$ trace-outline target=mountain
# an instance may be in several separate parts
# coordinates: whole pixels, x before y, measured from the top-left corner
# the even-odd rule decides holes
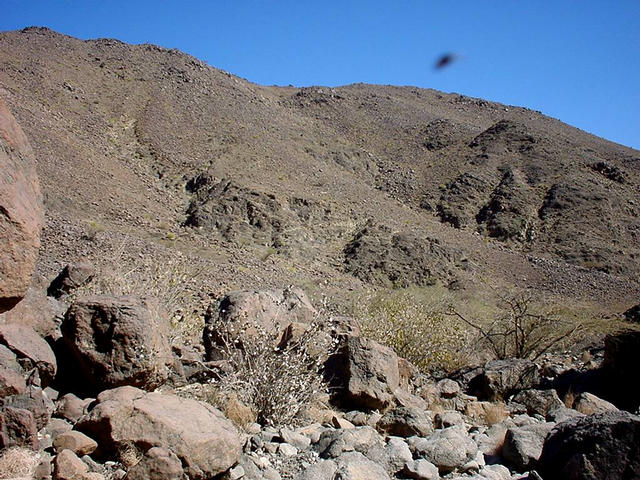
[[[100,266],[121,269],[123,282],[134,282],[136,270],[163,276],[158,266],[174,273],[203,301],[233,289],[296,285],[341,310],[360,292],[373,288],[438,285],[476,298],[494,290],[531,289],[563,305],[584,304],[598,312],[621,313],[640,298],[640,152],[594,136],[532,110],[428,89],[357,84],[337,88],[260,86],[210,66],[187,54],[150,45],[129,45],[113,39],[80,40],[41,27],[0,33],[0,92],[29,139],[35,153],[46,212],[38,272],[50,279],[68,262],[88,259]]]

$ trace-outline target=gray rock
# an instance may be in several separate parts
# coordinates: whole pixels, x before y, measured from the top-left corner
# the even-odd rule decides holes
[[[417,480],[437,480],[440,478],[438,468],[430,462],[424,459],[418,459],[418,460],[407,462],[402,472],[405,475],[409,478]]]
[[[281,428],[280,431],[280,436],[284,442],[294,446],[295,447],[300,450],[306,450],[310,446],[311,442],[310,438],[300,433],[294,431],[287,428]]]
[[[373,428],[366,426],[343,430],[328,430],[322,433],[317,446],[318,451],[321,457],[326,458],[336,458],[344,452],[353,451],[357,451],[366,455],[369,450],[376,447],[380,448],[384,448],[384,440]]]
[[[450,427],[456,425],[464,425],[465,423],[463,416],[459,412],[450,410],[441,413],[437,413],[434,418],[435,427],[439,429]]]
[[[342,480],[390,480],[389,476],[383,468],[377,463],[367,458],[362,454],[358,452],[346,452],[336,459],[338,466],[336,476]]]
[[[335,476],[338,466],[336,462],[332,460],[321,460],[318,462],[311,465],[296,476],[294,480],[333,480],[337,477]]]
[[[508,429],[505,438],[505,442],[502,451],[503,458],[519,472],[525,471],[534,468],[541,454],[545,438],[556,424],[550,422],[533,424]]]
[[[406,442],[402,438],[394,437],[389,437],[384,448],[384,462],[387,466],[387,470],[396,473],[402,470],[407,463],[413,460],[411,452]]]
[[[460,468],[469,461],[474,459],[478,450],[476,443],[469,437],[465,429],[459,426],[454,426],[437,431],[433,434],[426,438],[413,437],[408,439],[408,443],[414,455],[425,459],[436,465],[441,473],[447,473]]]
[[[340,352],[332,357],[327,364],[328,374],[333,381],[344,402],[349,408],[375,410],[383,410],[391,406],[394,400],[394,392],[399,386],[398,358],[391,348],[383,346],[372,340],[359,337],[349,336],[344,341]]]
[[[403,437],[418,436],[425,437],[434,432],[432,419],[422,410],[414,408],[401,407],[397,407],[384,414],[377,424],[377,428],[387,434]]]
[[[124,480],[182,480],[184,477],[184,472],[179,458],[169,449],[162,447],[153,447],[147,451],[141,461],[131,468]]]
[[[524,390],[515,395],[512,401],[523,405],[526,407],[528,415],[541,415],[546,418],[551,411],[564,407],[564,403],[560,399],[556,391],[552,389],[547,390],[527,389],[529,390]]]
[[[640,478],[640,417],[621,411],[609,411],[567,421],[557,425],[551,432],[547,438],[536,469],[545,480],[630,480]]]
[[[461,388],[459,384],[455,380],[449,379],[443,379],[436,383],[436,388],[441,397],[446,398],[453,398],[461,392]]]

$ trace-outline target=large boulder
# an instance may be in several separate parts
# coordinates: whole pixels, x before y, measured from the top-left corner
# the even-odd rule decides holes
[[[2,99],[0,99],[0,173],[0,240],[2,247],[0,254],[0,313],[9,310],[24,297],[31,280],[40,244],[40,230],[44,220],[42,201],[33,153],[26,137]]]
[[[502,455],[505,460],[518,471],[522,472],[533,468],[540,457],[546,436],[556,424],[548,422],[549,423],[535,423],[519,427],[509,428],[506,433],[504,445],[502,451]]]
[[[132,297],[117,297],[106,295],[95,295],[77,300],[68,310],[61,326],[64,346],[76,363],[74,375],[81,378],[92,389],[96,391],[127,385],[135,386],[148,390],[154,389],[166,381],[173,358],[168,341],[167,327],[156,304],[151,300]]]
[[[557,425],[547,437],[539,460],[537,469],[545,480],[630,480],[640,478],[640,417],[621,411],[611,411],[578,418]]]
[[[538,384],[540,379],[536,365],[532,361],[525,359],[507,359],[505,360],[495,360],[487,363],[482,372],[471,379],[468,386],[470,394],[476,396],[481,400],[496,401],[506,399],[511,395],[520,390],[535,388]]]
[[[211,304],[205,316],[205,327],[203,335],[203,339],[207,356],[211,360],[221,359],[221,346],[225,340],[222,335],[234,332],[234,337],[239,334],[240,338],[233,338],[233,341],[242,341],[242,336],[254,336],[261,332],[273,335],[284,331],[293,324],[311,324],[317,317],[317,313],[304,292],[298,288],[287,288],[279,290],[257,291],[243,291],[233,292],[223,297],[219,304]]]
[[[330,358],[327,364],[327,374],[336,389],[336,393],[349,409],[385,410],[394,403],[394,393],[399,385],[398,356],[389,348],[381,345],[370,339],[354,336],[348,336],[344,340],[339,352]]]
[[[114,453],[124,446],[132,445],[156,464],[160,455],[173,465],[170,452],[149,451],[154,447],[162,447],[178,456],[188,477],[196,480],[211,478],[227,470],[239,460],[241,453],[241,444],[238,432],[231,422],[218,410],[206,403],[176,396],[158,393],[148,393],[133,387],[122,387],[105,391],[98,396],[96,406],[76,425],[76,429],[85,433],[97,441],[103,453]]]
[[[13,352],[3,345],[0,345],[0,399],[4,397],[23,393],[26,388],[26,383],[24,378],[25,373],[17,361],[17,357]]]

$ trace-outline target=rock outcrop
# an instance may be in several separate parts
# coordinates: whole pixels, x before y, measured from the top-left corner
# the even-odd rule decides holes
[[[24,297],[33,273],[40,243],[40,232],[43,222],[43,208],[33,153],[26,137],[2,99],[0,99],[0,170],[2,174],[0,178],[0,239],[2,243],[0,254],[0,313],[9,310]]]

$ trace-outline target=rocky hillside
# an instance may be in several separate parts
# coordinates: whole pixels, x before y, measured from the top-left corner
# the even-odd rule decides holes
[[[178,51],[105,39],[82,41],[39,27],[0,34],[0,94],[18,119],[35,150],[47,214],[39,273],[50,278],[67,262],[88,259],[104,264],[106,251],[117,256],[126,272],[147,258],[163,258],[209,272],[198,279],[203,291],[220,293],[236,287],[302,285],[316,298],[327,297],[338,305],[346,304],[345,293],[378,286],[442,285],[476,294],[488,288],[528,288],[559,299],[560,303],[588,303],[599,312],[623,312],[638,299],[640,153],[582,132],[534,111],[431,90],[358,84],[337,88],[263,87],[223,72]]]
[[[82,41],[39,28],[0,34],[0,278],[0,477],[43,480],[440,480],[640,479],[639,313],[637,192],[640,178],[638,152],[599,139],[528,110],[427,90],[359,85],[336,88],[261,87],[212,68],[185,54],[148,45],[132,46],[113,40]],[[500,299],[497,312],[478,300],[491,295]]]

